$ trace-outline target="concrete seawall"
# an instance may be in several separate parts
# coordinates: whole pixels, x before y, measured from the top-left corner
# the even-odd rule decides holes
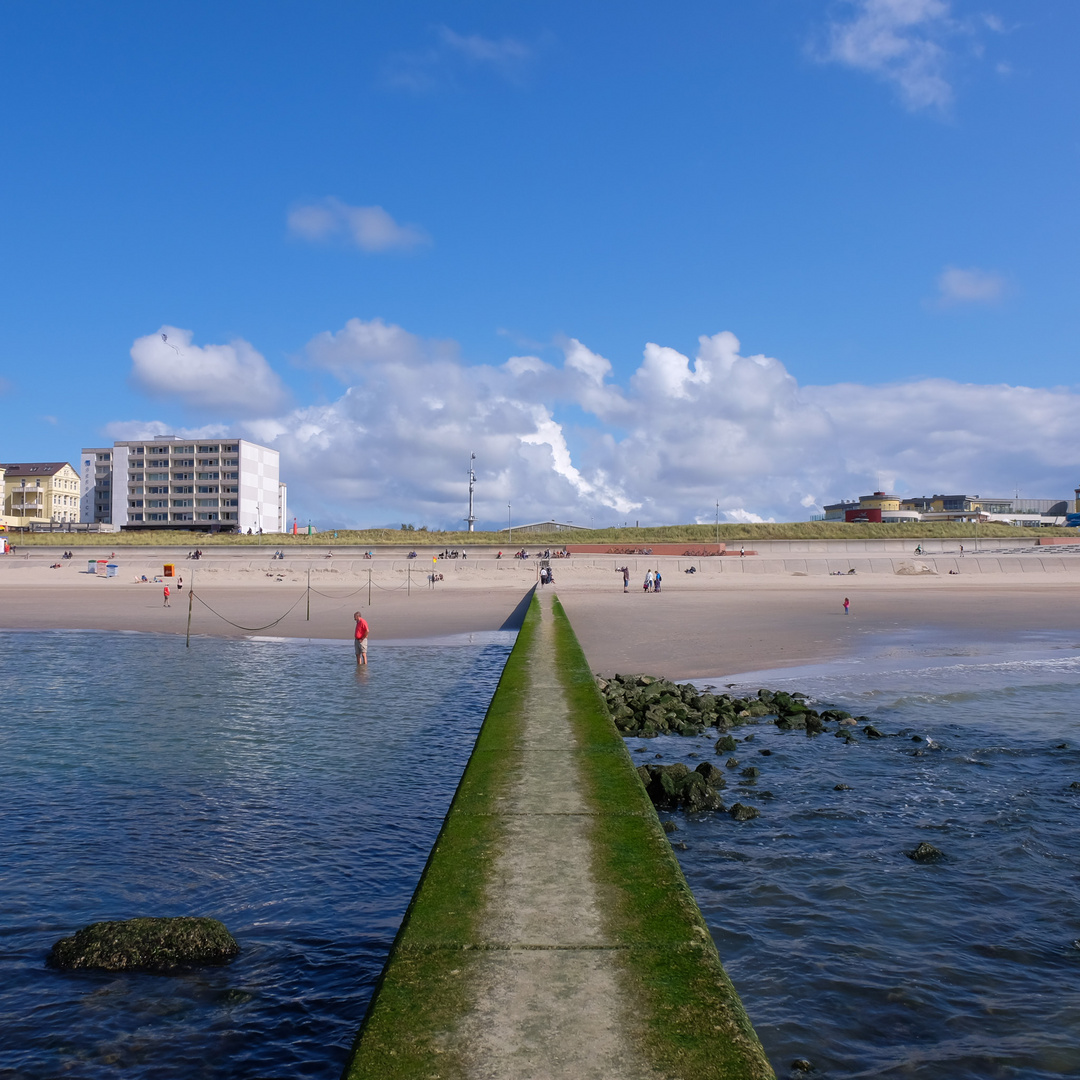
[[[389,957],[344,1075],[349,1080],[433,1077],[599,1080],[670,1077],[757,1080],[774,1076],[719,957],[621,737],[611,722],[575,636],[557,598],[534,598],[433,851]]]

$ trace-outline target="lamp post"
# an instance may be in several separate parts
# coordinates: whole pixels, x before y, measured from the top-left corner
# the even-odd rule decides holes
[[[512,533],[511,510],[511,503],[508,502],[508,528],[509,542],[512,542]]]
[[[716,506],[716,540],[717,546],[719,543],[719,528],[718,526],[719,504],[717,499]]]

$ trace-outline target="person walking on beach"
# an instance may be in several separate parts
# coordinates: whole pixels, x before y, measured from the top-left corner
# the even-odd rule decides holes
[[[843,602],[843,606],[845,615],[849,614],[850,601],[849,598],[845,597]]]
[[[355,624],[354,639],[356,662],[358,666],[367,664],[369,625],[358,610],[354,615]]]
[[[621,571],[623,578],[624,593],[628,593],[628,589],[630,574],[628,566],[624,565],[621,569]]]
[[[647,571],[643,586],[645,592],[651,592],[653,585],[653,572],[651,568],[647,570]]]
[[[170,607],[170,588],[168,584],[165,584],[163,591],[163,607]]]
[[[661,593],[661,583],[662,579],[659,570],[655,571],[654,582],[654,593]]]

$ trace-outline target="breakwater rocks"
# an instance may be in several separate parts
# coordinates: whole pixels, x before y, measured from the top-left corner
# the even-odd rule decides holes
[[[239,954],[239,945],[221,922],[211,918],[187,917],[161,918],[144,917],[120,921],[104,921],[91,924],[54,944],[47,961],[50,966],[63,969],[92,969],[108,971],[141,971],[157,973],[169,973],[197,966],[224,964]]]
[[[617,675],[609,680],[597,677],[597,683],[616,726],[623,735],[648,738],[664,734],[698,736],[711,727],[721,732],[771,716],[780,730],[803,730],[809,735],[822,734],[831,723],[839,726],[838,737],[856,739],[853,729],[862,722],[864,735],[869,738],[882,737],[865,716],[855,717],[841,709],[816,710],[805,704],[805,695],[760,689],[755,697],[745,698],[700,691],[692,684],[679,684],[647,675]],[[715,748],[719,754],[735,750],[735,741],[730,736],[719,739]]]

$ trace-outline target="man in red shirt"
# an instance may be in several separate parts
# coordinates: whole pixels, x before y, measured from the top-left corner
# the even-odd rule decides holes
[[[367,665],[367,645],[369,634],[369,626],[360,611],[354,612],[355,628],[354,640],[357,665]]]

